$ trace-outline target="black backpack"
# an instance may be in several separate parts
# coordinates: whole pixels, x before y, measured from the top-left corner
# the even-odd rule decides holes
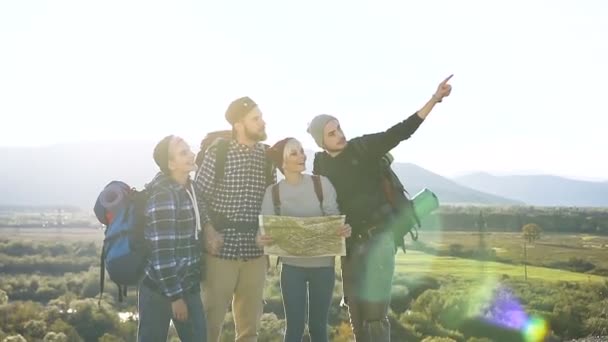
[[[388,202],[397,214],[401,223],[394,226],[395,241],[398,247],[401,247],[405,253],[404,237],[409,233],[413,241],[418,241],[418,230],[421,226],[420,220],[414,209],[413,202],[410,198],[410,195],[401,181],[391,167],[393,159],[392,154],[388,153],[381,158],[382,183],[383,191]]]

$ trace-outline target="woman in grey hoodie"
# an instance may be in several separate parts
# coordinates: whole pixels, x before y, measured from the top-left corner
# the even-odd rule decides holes
[[[335,280],[335,257],[281,257],[282,264],[281,275],[281,288],[286,318],[286,326],[285,342],[301,341],[304,332],[307,294],[309,302],[308,319],[308,326],[312,342],[328,342],[327,326],[329,307],[331,302]],[[285,178],[278,183],[278,195],[280,199],[280,215],[300,217],[312,217],[330,215],[339,215],[335,189],[326,177],[319,177],[317,186],[312,175],[304,173],[305,169],[306,156],[299,141],[293,138],[287,138],[278,142],[268,151],[268,155],[283,174]],[[273,190],[274,184],[267,188],[262,205],[262,215],[276,215],[273,198]],[[271,237],[260,235],[257,242],[261,245],[267,245],[272,244]],[[344,237],[349,237],[351,232],[350,226],[346,225],[336,233]],[[322,191],[323,200],[320,204],[316,191]]]

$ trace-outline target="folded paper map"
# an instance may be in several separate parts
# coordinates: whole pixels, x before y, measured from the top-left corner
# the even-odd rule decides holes
[[[269,236],[273,239],[273,244],[269,246],[264,247],[264,253],[269,255],[299,257],[338,256],[346,255],[345,239],[337,234],[344,224],[346,216],[342,215],[315,217],[300,217],[261,215],[259,217],[260,232]]]

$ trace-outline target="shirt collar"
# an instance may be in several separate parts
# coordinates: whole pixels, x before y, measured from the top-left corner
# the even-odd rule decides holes
[[[238,143],[235,139],[231,139],[231,147],[236,149],[240,151],[247,152],[258,150],[263,150],[263,144],[258,142],[259,143],[254,144],[252,148],[246,145]]]

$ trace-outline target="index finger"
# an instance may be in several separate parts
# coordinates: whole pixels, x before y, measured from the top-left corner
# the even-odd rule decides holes
[[[453,76],[453,74],[452,74],[446,78],[442,83],[443,84],[447,83]]]

